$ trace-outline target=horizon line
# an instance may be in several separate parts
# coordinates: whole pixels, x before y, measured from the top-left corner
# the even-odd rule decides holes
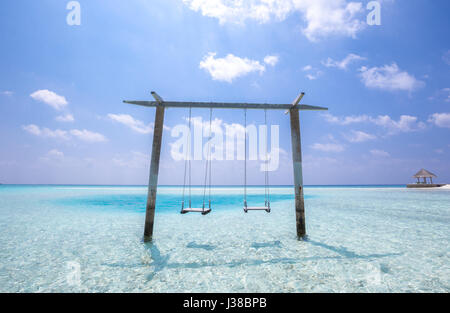
[[[30,183],[14,183],[10,184],[6,183],[0,183],[0,185],[7,186],[103,186],[126,187],[147,187],[147,184],[80,184],[52,183],[40,183],[36,184]],[[324,186],[405,186],[408,184],[381,184],[376,183],[374,184],[306,184],[302,186],[306,187]],[[175,184],[162,184],[157,187],[183,187],[183,185]],[[235,185],[213,185],[210,187],[242,187],[246,185]],[[289,185],[278,184],[274,185],[269,185],[269,187],[294,187],[294,185]],[[247,187],[265,187],[265,185],[247,185]],[[204,185],[191,185],[191,187],[204,187]]]

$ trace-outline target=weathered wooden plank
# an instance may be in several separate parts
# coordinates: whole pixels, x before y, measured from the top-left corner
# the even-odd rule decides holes
[[[305,94],[303,91],[294,101],[291,106],[291,109],[296,107],[298,106],[300,102],[303,98]],[[287,110],[285,113],[286,115],[289,114],[290,110]]]
[[[298,108],[294,108],[290,110],[290,121],[291,131],[292,151],[293,167],[294,175],[295,197],[296,226],[298,239],[301,240],[306,238],[305,216],[304,197],[303,187],[302,164],[302,157],[301,144],[300,129],[299,112]]]
[[[154,131],[153,140],[151,161],[149,181],[147,202],[146,209],[146,214],[144,234],[144,242],[148,242],[152,241],[153,233],[156,200],[158,179],[160,157],[162,137],[163,131],[164,120],[165,106],[158,106],[156,109],[154,127]]]
[[[288,110],[292,109],[293,105],[291,104],[279,104],[245,103],[232,103],[210,102],[169,102],[165,101],[161,103],[154,101],[122,101],[125,103],[138,105],[148,107],[152,107],[163,106],[167,108],[204,108],[227,109],[257,109],[280,110]],[[300,110],[312,110],[317,111],[328,110],[327,108],[315,106],[305,105],[297,105],[296,108]]]

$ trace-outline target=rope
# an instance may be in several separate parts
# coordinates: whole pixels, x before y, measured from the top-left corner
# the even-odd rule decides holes
[[[211,194],[212,176],[212,151],[211,153],[212,147],[211,141],[212,139],[212,107],[210,110],[210,129],[209,148],[209,174],[210,172],[209,181],[209,207],[211,210]]]
[[[190,138],[191,126],[191,106],[189,109],[189,133],[187,145],[188,144],[186,151],[185,158],[184,178],[183,183],[182,203],[182,210],[184,207],[185,199],[186,183],[188,168],[189,166],[189,186],[190,184],[190,175],[191,177],[190,170],[190,148],[191,142]],[[191,201],[191,197],[190,192],[189,190],[189,202],[192,202]],[[190,203],[189,204],[189,208],[190,207]]]
[[[269,143],[268,134],[268,128],[267,113],[267,109],[265,109],[265,115],[266,135],[266,145],[265,149],[266,157],[266,163],[265,182],[265,187],[266,199],[265,197],[266,206],[270,207],[270,195],[269,176],[269,160],[268,147]]]
[[[247,207],[247,108],[245,108],[244,111],[244,120],[245,118],[244,127],[244,133],[245,139],[244,137],[245,145],[245,156],[244,175],[244,207]]]
[[[268,165],[267,150],[268,138],[267,119],[267,111],[265,110],[264,109],[265,127],[265,132],[264,134],[266,138],[264,155],[265,169],[264,173],[265,191],[265,206],[267,206],[267,173]]]
[[[192,206],[191,201],[192,192],[191,187],[192,186],[191,181],[191,143],[192,145],[191,132],[192,127],[191,125],[192,113],[192,109],[193,108],[189,107],[189,124],[188,149],[189,152],[188,157],[189,175],[189,208],[193,207]]]
[[[210,108],[209,130],[208,147],[207,159],[205,167],[204,187],[203,196],[203,211],[205,207],[206,193],[208,177],[208,170],[209,172],[209,209],[211,205],[211,154],[211,150],[212,130],[212,108]]]

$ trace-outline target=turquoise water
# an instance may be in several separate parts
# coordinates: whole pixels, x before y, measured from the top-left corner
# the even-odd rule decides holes
[[[413,190],[392,186],[305,187],[308,241],[298,242],[295,237],[295,220],[292,187],[271,188],[272,213],[254,212],[246,214],[242,212],[242,187],[218,187],[213,189],[214,210],[209,216],[179,215],[181,187],[159,187],[153,246],[142,242],[146,195],[146,187],[84,186],[2,186],[0,192],[0,292],[450,292],[449,242],[450,238],[450,190]],[[264,188],[253,187],[248,190],[250,205],[261,205],[264,199]],[[193,204],[201,206],[202,188],[193,188]]]

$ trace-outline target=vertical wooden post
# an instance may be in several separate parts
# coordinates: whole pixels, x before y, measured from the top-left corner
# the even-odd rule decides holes
[[[164,113],[165,109],[164,106],[157,106],[155,116],[154,129],[152,151],[149,180],[148,191],[147,203],[146,208],[146,214],[144,234],[144,242],[152,242],[154,221],[158,179],[161,145],[164,123]]]
[[[295,204],[296,220],[297,236],[299,240],[306,239],[305,213],[304,202],[303,184],[302,167],[302,161],[301,142],[300,131],[299,112],[298,108],[292,108],[290,111],[291,141],[292,141],[292,154],[294,175],[295,195]]]

